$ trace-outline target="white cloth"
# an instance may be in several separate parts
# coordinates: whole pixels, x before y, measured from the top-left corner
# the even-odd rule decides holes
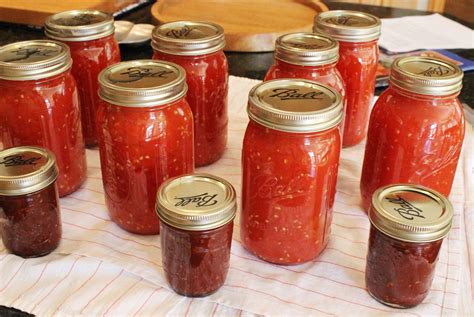
[[[461,277],[461,265],[467,258],[464,219],[473,211],[471,198],[466,194],[469,186],[472,194],[473,129],[470,124],[467,129],[465,146],[456,175],[451,200],[455,208],[454,226],[443,245],[430,293],[422,304],[410,310],[397,310],[381,305],[369,296],[365,289],[364,275],[369,223],[366,215],[360,208],[359,181],[364,144],[343,150],[341,160],[332,228],[329,245],[319,258],[311,262],[296,266],[278,266],[263,262],[246,251],[240,243],[239,217],[236,218],[230,270],[225,284],[217,293],[205,298],[190,299],[175,294],[166,283],[162,268],[159,236],[138,236],[123,231],[109,219],[105,205],[97,150],[88,150],[88,179],[80,190],[61,200],[63,227],[63,239],[58,249],[48,256],[31,259],[25,259],[9,254],[0,243],[0,304],[15,307],[41,316],[58,315],[90,315],[126,316],[169,315],[173,316],[200,315],[222,315],[229,316],[263,314],[268,315],[304,315],[371,316],[392,315],[409,316],[454,315],[459,313],[460,280],[470,280],[469,272]],[[230,99],[229,142],[224,157],[213,165],[197,170],[218,175],[230,181],[240,194],[241,188],[241,174],[240,159],[243,134],[248,120],[246,110],[248,91],[259,81],[230,77]]]

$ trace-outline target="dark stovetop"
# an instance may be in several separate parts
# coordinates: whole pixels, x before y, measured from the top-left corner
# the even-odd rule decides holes
[[[228,58],[231,75],[259,79],[263,78],[273,59],[273,52],[255,53],[225,52]],[[381,18],[387,18],[414,15],[423,15],[432,14],[429,12],[403,9],[399,9],[365,5],[344,3],[331,3],[326,3],[330,10],[341,9],[363,11],[377,16]],[[0,22],[0,46],[5,44],[19,41],[44,38],[42,29],[35,29],[24,26]],[[144,59],[149,58],[153,55],[149,42],[139,46],[123,45],[120,47],[123,60]],[[138,23],[152,23],[150,10],[151,4],[148,4],[130,12],[121,15],[116,19],[123,20],[128,20]],[[461,101],[469,105],[474,109],[474,72],[465,73],[464,84],[460,97]],[[0,306],[0,316],[4,317],[31,316],[31,315],[17,310]],[[467,50],[450,50],[467,59],[474,60],[474,49]],[[444,15],[473,29],[473,25],[449,15]],[[380,93],[384,89],[378,89],[376,93]]]

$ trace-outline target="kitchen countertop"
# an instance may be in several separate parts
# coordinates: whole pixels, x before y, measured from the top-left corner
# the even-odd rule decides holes
[[[259,79],[263,78],[273,59],[273,52],[258,53],[225,52],[228,58],[231,75]],[[329,9],[341,9],[354,10],[366,12],[373,14],[381,18],[387,18],[414,15],[423,15],[430,14],[430,12],[413,10],[388,8],[384,7],[355,4],[341,3],[326,3]],[[24,26],[0,22],[0,46],[8,43],[26,40],[44,38],[42,30],[31,28]],[[151,57],[152,51],[149,43],[137,46],[131,45],[121,45],[122,60],[144,59]],[[120,15],[117,20],[128,20],[138,23],[152,23],[150,11],[151,3],[137,9],[131,12]],[[460,100],[474,109],[474,72],[465,73],[463,85],[464,85],[460,95]],[[0,306],[0,316],[31,316],[30,314],[24,313],[15,309],[11,309]],[[474,49],[467,50],[449,50],[467,59],[474,60]],[[473,29],[473,24],[462,21],[450,15],[444,15],[467,26]],[[384,89],[377,89],[377,95]]]

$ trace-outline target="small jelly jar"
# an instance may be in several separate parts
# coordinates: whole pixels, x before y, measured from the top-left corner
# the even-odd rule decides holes
[[[428,294],[433,279],[439,251],[444,237],[449,233],[452,224],[453,212],[450,202],[438,192],[423,186],[407,184],[393,184],[379,189],[372,195],[372,203],[369,213],[369,219],[371,223],[366,269],[366,281],[368,292],[377,300],[386,305],[398,308],[408,308],[420,304]]]
[[[372,111],[366,145],[360,187],[364,209],[368,210],[372,193],[379,187],[394,183],[409,183],[423,185],[437,190],[447,197],[450,193],[462,146],[465,128],[463,109],[457,97],[462,85],[463,72],[458,66],[442,60],[426,57],[408,57],[395,60],[392,65],[388,88],[382,93]]]
[[[50,253],[59,245],[61,234],[61,224],[58,191],[56,185],[58,171],[53,154],[43,148],[23,146],[25,147],[15,147],[0,151],[0,230],[4,245],[11,253],[24,257],[39,257]]]
[[[188,87],[188,93],[186,98],[193,112],[194,124],[194,130],[195,162],[196,166],[208,165],[220,159],[225,150],[227,142],[228,110],[228,64],[223,49],[225,45],[224,30],[219,25],[207,22],[178,21],[160,25],[153,30],[152,45],[154,52],[153,59],[173,62],[183,67],[186,72],[186,80]]]
[[[327,245],[332,217],[341,147],[341,123],[343,116],[342,98],[334,89],[316,82],[300,79],[275,79],[255,86],[250,92],[247,111],[250,119],[244,137],[242,155],[242,213],[240,219],[242,241],[245,247],[257,256],[267,261],[278,264],[297,264],[312,260],[320,254]]]
[[[97,115],[98,136],[101,167],[106,204],[112,220],[127,231],[140,234],[159,234],[159,221],[155,211],[155,202],[156,192],[161,183],[169,178],[194,171],[193,132],[193,122],[192,113],[185,99],[187,89],[184,70],[176,64],[150,60],[140,60],[120,63],[110,66],[100,73],[99,80],[100,86],[99,95],[105,102],[100,104]]]
[[[381,27],[380,19],[370,14],[355,11],[335,10],[320,13],[316,16],[313,31],[319,33],[330,35],[339,42],[339,60],[336,66],[345,82],[347,106],[344,126],[343,147],[348,147],[358,144],[366,137],[370,108],[374,96],[376,75],[379,53],[377,42],[380,35]]]
[[[63,42],[70,48],[71,56],[73,60],[72,73],[76,80],[77,84],[80,102],[82,127],[85,143],[88,147],[97,145],[96,120],[96,111],[101,100],[97,94],[98,88],[98,75],[103,69],[112,64],[120,62],[120,54],[119,47],[114,38],[114,19],[110,14],[94,10],[73,10],[58,13],[47,18],[45,22],[45,33],[47,37]]]
[[[70,71],[72,62],[67,45],[58,42],[42,40],[11,43],[0,48],[0,142],[6,148],[18,146],[32,145],[46,148],[54,153],[59,170],[58,184],[59,196],[65,196],[77,190],[86,178],[86,158],[85,147],[81,127],[79,102],[76,82]]]
[[[228,272],[233,229],[233,222],[236,212],[236,194],[231,184],[222,178],[207,174],[190,174],[168,180],[159,188],[157,196],[156,211],[160,219],[162,260],[166,278],[173,290],[179,294],[191,297],[200,297],[210,295],[219,289],[224,283]]]
[[[328,36],[311,33],[290,33],[279,37],[276,41],[275,46],[274,64],[269,69],[264,79],[265,80],[284,78],[298,78],[312,80],[326,85],[335,89],[345,99],[345,86],[342,78],[336,66],[339,56],[338,52],[339,48],[338,42]]]

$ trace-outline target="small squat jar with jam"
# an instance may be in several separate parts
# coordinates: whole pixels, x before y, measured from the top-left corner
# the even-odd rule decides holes
[[[188,93],[186,98],[193,112],[195,137],[194,136],[195,158],[196,167],[210,164],[220,159],[225,150],[227,142],[228,108],[227,104],[228,88],[228,64],[223,49],[225,44],[223,27],[212,23],[204,22],[179,21],[164,24],[157,27],[153,30],[152,45],[154,52],[153,59],[173,62],[183,67],[186,72],[186,80],[188,87]]]
[[[7,250],[16,255],[24,257],[39,257],[50,253],[59,245],[61,234],[61,224],[58,193],[56,183],[58,172],[53,154],[41,147],[14,147],[0,152],[0,226],[3,242]]]
[[[210,295],[219,289],[224,283],[228,272],[233,229],[233,222],[236,212],[236,194],[231,184],[223,179],[209,174],[189,174],[169,180],[158,189],[156,210],[160,219],[162,259],[166,278],[173,290],[179,294],[191,297],[200,297]]]
[[[342,78],[336,66],[339,56],[338,52],[339,48],[338,42],[328,36],[311,33],[292,33],[281,36],[276,40],[275,49],[274,63],[268,71],[264,79],[265,80],[284,78],[298,78],[312,80],[326,85],[335,89],[344,99],[345,95],[345,86]]]
[[[316,16],[313,31],[331,36],[339,42],[339,60],[336,66],[345,82],[347,107],[344,126],[343,147],[353,146],[361,142],[366,136],[371,103],[374,97],[376,74],[379,55],[377,41],[380,35],[381,27],[380,19],[370,14],[354,11],[337,10],[324,12]]]
[[[427,295],[431,286],[440,248],[444,238],[449,232],[452,224],[453,212],[450,202],[438,192],[423,186],[406,184],[393,184],[379,189],[373,194],[371,207],[369,211],[369,219],[371,223],[366,269],[366,281],[368,292],[378,301],[389,306],[399,308],[407,308],[415,306],[421,303]]]
[[[98,94],[105,102],[101,103],[97,113],[98,140],[106,204],[112,220],[127,231],[140,234],[159,234],[159,222],[155,212],[155,198],[158,187],[167,179],[194,171],[193,138],[193,122],[191,110],[185,99],[187,89],[184,70],[176,64],[150,60],[140,60],[120,63],[110,66],[101,72],[99,76],[100,89]]]
[[[341,123],[343,116],[343,106],[341,96],[333,89],[316,82],[300,79],[278,79],[265,82],[254,87],[249,94],[248,112],[250,120],[244,136],[242,158],[243,177],[242,184],[242,212],[240,220],[242,241],[245,247],[257,256],[267,261],[278,264],[297,264],[312,260],[320,254],[327,245],[335,196],[341,143]]]
[[[70,194],[80,187],[86,177],[86,156],[84,142],[81,127],[79,102],[77,93],[76,82],[70,71],[72,62],[67,45],[58,42],[42,40],[35,40],[10,44],[0,47],[0,143],[5,148],[28,145],[33,145],[46,148],[54,153],[59,170],[58,185],[59,195],[64,196]]]
[[[379,187],[394,183],[407,183],[418,184],[432,188],[446,196],[450,193],[462,146],[465,128],[463,109],[457,97],[462,85],[463,72],[458,66],[442,60],[426,57],[408,57],[395,60],[392,65],[388,88],[381,94],[371,113],[360,186],[365,211],[369,207],[372,194]]]
[[[86,146],[97,146],[96,119],[96,111],[101,100],[97,94],[98,88],[98,74],[105,68],[110,65],[120,62],[120,54],[119,47],[114,38],[114,19],[110,14],[94,10],[73,10],[58,13],[47,18],[45,22],[45,33],[47,37],[63,42],[70,48],[72,58],[74,62],[72,68],[72,72],[77,82],[79,96],[81,108],[82,129]]]

